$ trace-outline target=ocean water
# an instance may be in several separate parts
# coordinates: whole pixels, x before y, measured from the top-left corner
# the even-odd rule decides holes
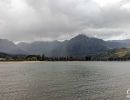
[[[0,64],[0,100],[126,100],[130,100],[128,91],[127,91],[130,87],[130,62],[4,62],[6,63],[2,62]]]

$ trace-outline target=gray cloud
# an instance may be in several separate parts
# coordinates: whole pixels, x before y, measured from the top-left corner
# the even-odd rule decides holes
[[[15,41],[23,41],[44,40],[55,40],[57,39],[62,40],[67,39],[75,35],[80,33],[84,33],[89,36],[93,36],[107,40],[110,39],[121,39],[130,38],[129,32],[130,32],[129,28],[130,26],[130,1],[128,0],[114,0],[116,1],[110,0],[57,0],[37,0],[39,1],[33,0],[0,0],[0,37],[2,38],[6,38]]]

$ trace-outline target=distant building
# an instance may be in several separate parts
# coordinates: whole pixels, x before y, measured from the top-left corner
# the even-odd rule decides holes
[[[26,60],[31,61],[40,61],[41,59],[42,58],[38,55],[28,55],[26,58]]]
[[[0,58],[0,61],[6,61],[6,58]]]

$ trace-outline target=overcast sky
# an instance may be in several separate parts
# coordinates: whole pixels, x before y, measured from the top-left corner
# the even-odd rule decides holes
[[[46,41],[47,40],[61,40],[68,39],[78,34],[83,33],[89,36],[97,37],[103,39],[107,40],[122,39],[130,38],[130,0],[0,0],[0,38],[5,38],[14,41],[27,41],[42,40]]]

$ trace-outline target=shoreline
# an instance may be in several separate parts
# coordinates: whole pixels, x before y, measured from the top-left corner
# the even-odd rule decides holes
[[[129,60],[127,61],[0,61],[0,63],[34,63],[47,62],[130,62]]]

